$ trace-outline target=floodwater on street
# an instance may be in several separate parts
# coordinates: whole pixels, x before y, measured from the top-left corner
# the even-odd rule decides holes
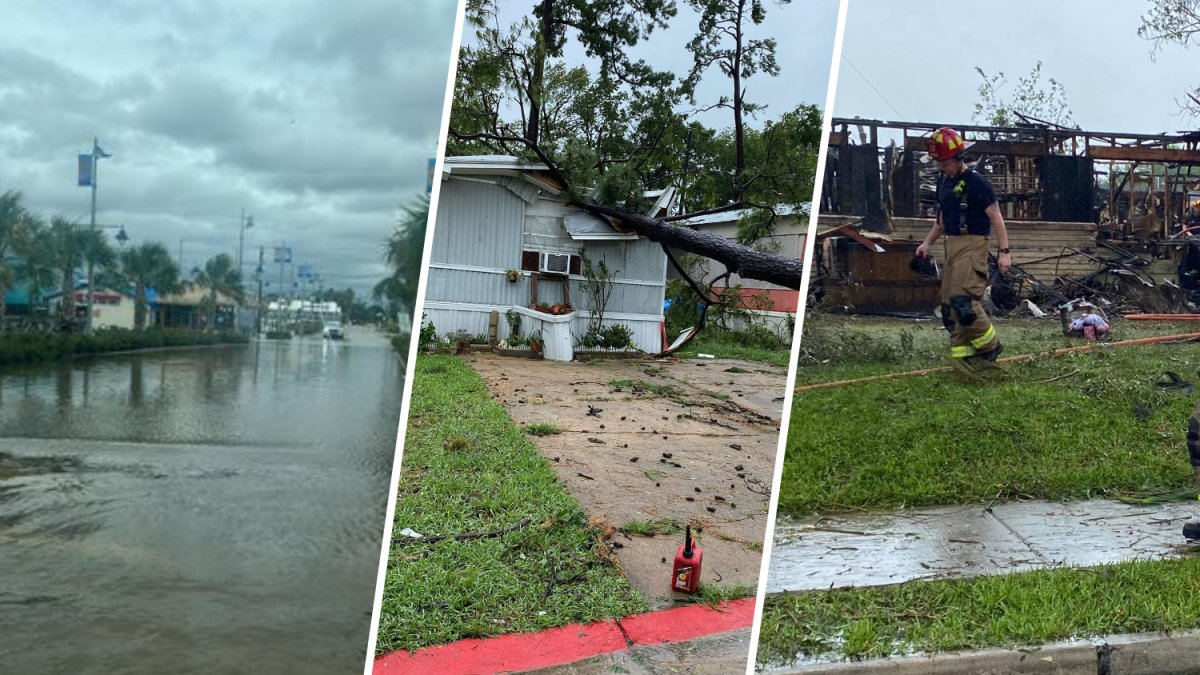
[[[380,335],[354,328],[344,344],[316,338],[110,356],[0,371],[0,673],[361,673],[365,657],[403,387],[403,364]]]

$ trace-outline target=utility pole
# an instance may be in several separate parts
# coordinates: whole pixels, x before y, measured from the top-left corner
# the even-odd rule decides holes
[[[77,183],[81,186],[86,185],[90,186],[90,218],[89,222],[92,229],[96,229],[98,170],[99,159],[112,157],[98,145],[98,138],[94,136],[92,149],[90,155],[79,155],[79,174]],[[85,332],[90,334],[92,330],[94,289],[90,285],[93,280],[89,278],[89,285],[87,291],[87,314],[85,324]],[[74,283],[72,283],[71,294],[73,298],[75,292]],[[71,298],[64,298],[64,302]]]
[[[245,231],[254,226],[254,221],[253,214],[246,214],[244,207],[241,212],[241,216],[239,222],[239,241],[237,259],[237,268],[239,275],[243,274],[243,261],[244,237]]]
[[[261,334],[264,309],[263,304],[263,279],[264,247],[259,246],[259,256],[258,267],[256,271],[257,283],[257,304],[258,312],[256,321],[257,325],[257,333]]]

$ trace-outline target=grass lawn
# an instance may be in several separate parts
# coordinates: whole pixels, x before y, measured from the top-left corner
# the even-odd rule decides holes
[[[760,666],[790,664],[802,656],[838,655],[851,659],[888,656],[893,654],[1001,647],[1031,646],[1059,640],[1126,633],[1188,629],[1200,626],[1200,559],[1190,558],[1086,568],[1047,570],[971,579],[915,582],[883,587],[842,589],[772,596],[765,603],[758,657]]]
[[[719,358],[740,359],[785,367],[789,365],[791,350],[790,343],[776,348],[769,348],[759,344],[748,343],[743,334],[735,332],[723,332],[711,327],[706,327],[699,335],[686,345],[684,349],[676,354],[681,358],[696,358],[699,353],[711,354]]]
[[[945,366],[950,364],[948,335],[938,320],[919,321],[868,317],[848,317],[817,313],[806,315],[795,384],[800,385]],[[1086,344],[1082,338],[1064,338],[1058,319],[1004,319],[996,321],[996,328],[1004,347],[1004,356],[1038,352]],[[1200,322],[1123,321],[1115,319],[1109,339],[1114,341],[1153,336],[1200,332]]]
[[[1027,496],[1048,499],[1073,499],[1124,493],[1186,492],[1192,483],[1185,442],[1186,421],[1195,406],[1195,396],[1156,387],[1162,372],[1170,369],[1195,382],[1200,350],[1196,343],[1124,347],[1009,364],[1006,382],[974,385],[946,373],[798,393],[793,405],[780,501],[781,513],[799,514],[848,508],[889,509],[904,506],[956,504]],[[1013,345],[1031,346],[1046,338],[1009,330]],[[886,372],[911,368],[912,362],[877,369]],[[1049,324],[1044,331],[1055,335],[1056,324]]]
[[[421,355],[417,361],[395,518],[396,541],[406,540],[399,532],[407,527],[428,537],[516,529],[504,535],[462,540],[450,538],[432,543],[415,541],[394,545],[389,557],[378,637],[378,651],[407,650],[468,638],[542,629],[574,622],[588,622],[647,610],[647,604],[608,561],[606,552],[576,501],[557,480],[553,470],[501,407],[492,400],[482,379],[457,357]]]

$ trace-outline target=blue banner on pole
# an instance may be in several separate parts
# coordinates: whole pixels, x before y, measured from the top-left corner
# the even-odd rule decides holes
[[[91,186],[93,182],[93,156],[90,154],[80,154],[78,157],[78,186]]]
[[[431,193],[432,191],[434,179],[434,174],[436,166],[436,158],[428,158],[427,175],[427,193]]]

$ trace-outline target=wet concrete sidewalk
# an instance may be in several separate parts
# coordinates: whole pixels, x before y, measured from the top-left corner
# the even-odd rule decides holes
[[[530,437],[595,524],[610,531],[610,543],[629,581],[655,609],[671,606],[677,601],[670,589],[670,562],[683,538],[682,532],[647,537],[623,531],[633,523],[666,522],[677,528],[690,524],[704,549],[702,584],[757,586],[786,381],[786,369],[735,360],[615,360],[595,363],[536,361],[476,353],[466,359],[518,425],[553,425],[558,433]]]
[[[745,672],[749,650],[751,630],[747,628],[677,643],[633,647],[627,651],[610,653],[574,663],[526,672],[538,675],[595,675],[617,673],[626,673],[632,675],[726,675]]]
[[[1142,560],[1176,557],[1183,540],[1181,532],[1184,522],[1200,519],[1200,509],[1191,501],[1150,506],[1129,505],[1107,499],[1072,502],[1019,501],[988,507],[977,505],[918,509],[887,514],[831,516],[792,522],[779,521],[769,569],[768,593],[816,590],[837,587],[885,585],[914,580],[995,575],[1043,568],[1093,566],[1137,559]]]

